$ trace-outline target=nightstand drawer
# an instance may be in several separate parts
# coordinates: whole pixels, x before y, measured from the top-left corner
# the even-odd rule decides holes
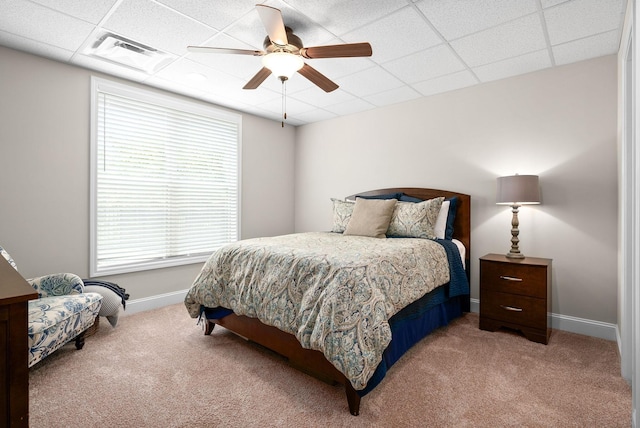
[[[482,293],[480,304],[480,316],[492,319],[530,327],[546,329],[547,315],[547,305],[544,299],[535,298],[512,294],[498,292],[486,291]]]
[[[533,297],[545,298],[547,291],[547,268],[531,265],[526,265],[515,263],[503,263],[488,261],[482,261],[480,268],[480,280],[486,290],[499,292],[510,293]]]

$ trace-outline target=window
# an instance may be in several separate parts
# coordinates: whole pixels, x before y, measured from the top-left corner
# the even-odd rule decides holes
[[[186,264],[204,261],[216,249],[239,238],[239,167],[241,132],[241,116],[234,114],[93,77],[92,83],[91,158],[91,276],[97,276]]]

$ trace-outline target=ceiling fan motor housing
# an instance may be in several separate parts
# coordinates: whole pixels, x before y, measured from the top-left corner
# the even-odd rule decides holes
[[[297,54],[303,46],[301,39],[296,35],[295,35],[290,27],[285,27],[288,44],[284,45],[279,45],[275,43],[270,40],[269,36],[265,37],[263,44],[264,49],[269,53],[277,51],[282,51],[290,53]]]

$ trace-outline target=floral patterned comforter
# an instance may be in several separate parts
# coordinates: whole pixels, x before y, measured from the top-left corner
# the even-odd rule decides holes
[[[240,315],[257,318],[262,322],[294,335],[303,347],[321,351],[329,361],[348,378],[356,390],[364,388],[381,360],[383,352],[391,341],[391,332],[388,321],[395,313],[440,285],[450,282],[449,266],[445,249],[436,242],[426,239],[407,238],[379,239],[326,232],[312,232],[246,240],[230,244],[213,253],[194,282],[185,299],[185,304],[191,317],[197,318],[204,307],[225,307]]]

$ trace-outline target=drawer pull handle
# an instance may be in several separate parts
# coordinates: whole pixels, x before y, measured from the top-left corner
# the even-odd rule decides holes
[[[520,278],[507,276],[500,276],[500,279],[506,280],[508,281],[521,282],[524,281]]]
[[[500,305],[500,307],[506,310],[516,312],[522,312],[523,310],[522,308],[512,307],[513,306]]]

